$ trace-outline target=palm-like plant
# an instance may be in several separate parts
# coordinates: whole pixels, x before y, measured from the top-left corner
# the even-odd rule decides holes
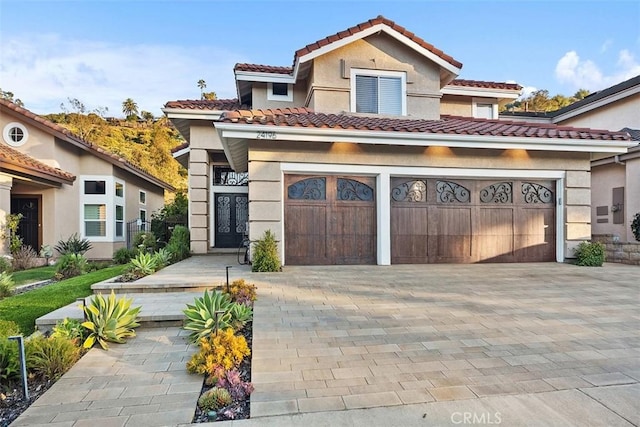
[[[138,106],[136,102],[131,98],[127,98],[123,103],[122,106],[122,110],[126,117],[128,118],[130,117],[138,114]]]
[[[197,85],[199,88],[201,92],[201,99],[204,99],[204,90],[206,87],[206,83],[204,79],[200,79],[199,81],[198,79]]]

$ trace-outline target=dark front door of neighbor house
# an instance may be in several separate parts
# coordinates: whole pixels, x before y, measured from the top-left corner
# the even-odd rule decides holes
[[[224,248],[237,248],[240,244],[246,231],[246,226],[248,219],[248,195],[245,193],[217,193],[215,196],[216,223],[215,234],[215,247]]]
[[[40,197],[26,196],[12,196],[11,201],[11,214],[22,214],[22,218],[18,227],[17,233],[23,240],[23,245],[30,245],[37,253],[40,249]]]

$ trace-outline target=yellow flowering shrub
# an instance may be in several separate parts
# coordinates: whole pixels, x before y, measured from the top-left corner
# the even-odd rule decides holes
[[[221,367],[226,370],[238,367],[245,357],[251,354],[247,344],[246,339],[242,336],[236,336],[232,328],[227,329],[203,338],[199,341],[200,351],[192,356],[190,360],[187,364],[187,370],[192,373],[204,374],[208,376],[214,375],[216,369]]]

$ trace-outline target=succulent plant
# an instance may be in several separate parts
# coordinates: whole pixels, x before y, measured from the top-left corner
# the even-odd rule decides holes
[[[137,320],[141,307],[130,308],[133,300],[124,297],[117,299],[113,290],[110,296],[106,299],[100,294],[93,297],[88,305],[83,308],[87,320],[81,324],[91,332],[88,336],[83,345],[84,348],[91,348],[97,341],[104,350],[108,349],[108,342],[123,343],[126,338],[134,337],[135,333],[134,328],[139,326]]]

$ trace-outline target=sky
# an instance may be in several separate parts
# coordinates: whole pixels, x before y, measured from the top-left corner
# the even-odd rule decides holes
[[[89,110],[108,108],[107,116],[123,117],[122,102],[131,97],[140,109],[160,116],[162,106],[170,100],[199,99],[198,80],[205,79],[208,91],[215,91],[219,98],[236,98],[233,69],[236,62],[291,66],[295,50],[327,36],[380,15],[396,22],[464,64],[459,78],[482,80],[517,82],[525,88],[525,94],[537,89],[547,89],[552,94],[571,95],[581,88],[597,91],[640,74],[640,0],[507,1],[349,0],[334,1],[308,0],[285,1],[203,0],[86,0],[64,1],[0,0],[0,89],[12,92],[32,111],[39,114],[60,112],[62,102],[70,109],[69,98],[80,100]]]

